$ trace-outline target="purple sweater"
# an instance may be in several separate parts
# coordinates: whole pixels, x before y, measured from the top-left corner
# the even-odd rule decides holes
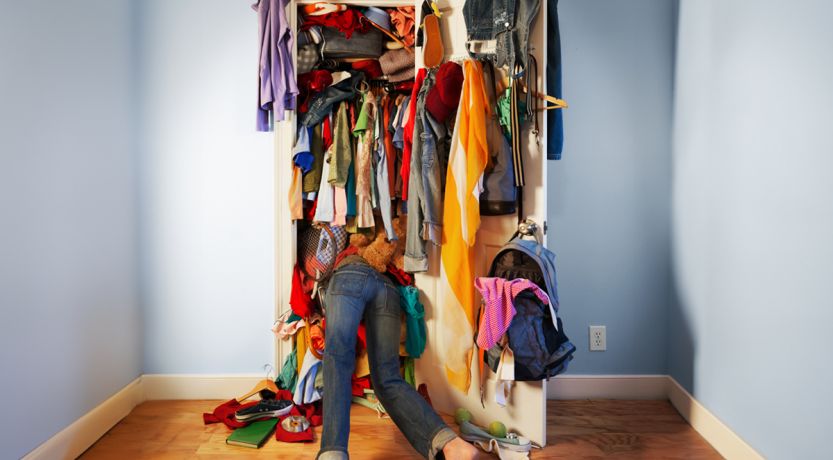
[[[291,30],[288,23],[286,11],[288,0],[260,0],[251,7],[258,13],[260,50],[257,119],[257,131],[271,131],[270,112],[273,113],[274,121],[282,121],[284,117],[284,110],[291,110],[295,109],[298,90],[295,78],[291,54],[291,50],[294,43]]]

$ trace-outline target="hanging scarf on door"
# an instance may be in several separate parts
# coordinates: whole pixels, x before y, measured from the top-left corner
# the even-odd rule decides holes
[[[464,82],[449,154],[444,204],[440,281],[443,308],[438,323],[440,330],[437,347],[449,381],[455,387],[467,394],[470,384],[471,376],[470,368],[473,345],[474,317],[475,310],[473,252],[476,233],[480,225],[479,198],[482,191],[482,181],[488,158],[486,135],[486,121],[489,111],[483,78],[483,69],[479,62],[467,59],[464,63]]]

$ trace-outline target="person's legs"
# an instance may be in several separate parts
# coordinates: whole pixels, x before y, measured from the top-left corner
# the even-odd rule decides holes
[[[376,288],[375,295],[369,292],[368,305],[365,315],[368,345],[368,355],[373,386],[377,396],[385,409],[412,446],[423,456],[431,458],[456,436],[437,414],[415,390],[405,382],[400,373],[399,358],[399,346],[401,319],[398,290],[381,276],[374,274],[368,284]]]
[[[323,408],[323,432],[318,456],[322,459],[334,459],[347,458],[347,450],[350,425],[351,387],[351,379],[355,366],[356,341],[358,326],[363,314],[371,290],[369,284],[375,284],[371,268],[358,265],[347,265],[336,271],[331,278],[326,295],[326,323],[325,346],[323,363],[324,381]]]

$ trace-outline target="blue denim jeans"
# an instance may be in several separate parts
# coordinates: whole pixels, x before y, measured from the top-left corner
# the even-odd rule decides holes
[[[326,324],[324,362],[323,431],[318,459],[346,459],[350,426],[351,390],[351,377],[354,371],[358,323],[364,317],[367,337],[367,349],[373,387],[380,402],[409,442],[421,456],[432,459],[446,443],[456,436],[420,395],[400,376],[399,348],[401,320],[399,293],[391,281],[368,265],[360,263],[351,263],[338,268],[330,279],[325,298]]]
[[[467,29],[467,49],[472,57],[483,59],[490,59],[497,67],[509,67],[510,71],[518,64],[525,69],[527,63],[528,41],[531,24],[540,7],[539,0],[466,0],[463,9],[463,14]]]

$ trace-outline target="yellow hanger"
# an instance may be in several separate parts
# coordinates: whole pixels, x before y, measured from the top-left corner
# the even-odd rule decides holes
[[[543,111],[555,109],[565,109],[569,107],[568,103],[564,99],[559,99],[544,93],[535,92],[534,96],[541,100],[554,104],[554,105],[545,106],[537,109],[539,111]],[[504,88],[508,87],[513,83],[508,76],[504,76],[501,80]],[[527,88],[521,84],[521,91],[526,94]],[[521,83],[516,80],[519,84]]]
[[[547,102],[554,104],[554,105],[545,106],[538,109],[539,111],[543,111],[555,109],[565,109],[569,107],[566,101],[554,97],[549,95],[535,92],[535,96],[538,98]]]

